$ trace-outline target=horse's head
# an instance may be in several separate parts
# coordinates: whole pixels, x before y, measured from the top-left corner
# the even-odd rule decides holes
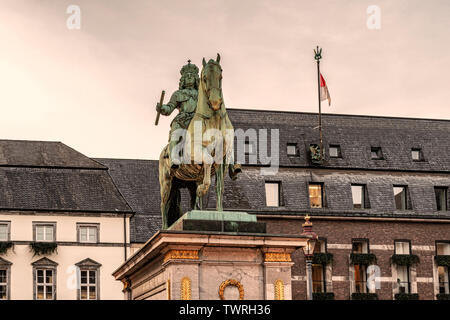
[[[210,59],[207,64],[203,57],[203,68],[201,74],[201,80],[203,88],[205,91],[208,100],[208,104],[211,109],[215,111],[218,111],[223,103],[222,88],[221,84],[222,76],[222,69],[220,65],[220,56],[218,53],[216,60]]]

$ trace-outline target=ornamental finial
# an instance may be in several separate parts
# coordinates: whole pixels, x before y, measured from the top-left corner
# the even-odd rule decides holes
[[[322,51],[322,48],[318,48],[320,47],[318,45],[315,50],[314,48],[315,60],[319,61],[322,57],[321,55]]]

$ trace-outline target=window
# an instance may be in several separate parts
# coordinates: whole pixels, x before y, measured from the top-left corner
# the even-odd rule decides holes
[[[450,255],[450,242],[436,242],[436,255]]]
[[[367,281],[366,266],[364,265],[355,264],[354,267],[354,292],[357,293],[367,293]]]
[[[449,271],[449,267],[445,266],[438,266],[438,275],[439,289],[439,293],[442,294],[450,294],[449,285],[449,280],[450,276]]]
[[[45,257],[44,257],[32,263],[33,269],[33,296],[35,300],[56,300],[56,273],[57,263]]]
[[[290,156],[296,156],[298,154],[297,149],[297,144],[296,144],[291,143],[287,144],[287,155]]]
[[[381,147],[371,147],[371,159],[377,160],[382,159],[383,159],[383,155],[382,152]]]
[[[315,293],[320,293],[327,292],[326,289],[325,274],[326,270],[322,264],[313,264],[312,267],[312,271],[313,291]]]
[[[314,253],[327,253],[326,242],[327,244],[326,239],[318,239],[315,244],[314,251]]]
[[[12,263],[0,257],[0,300],[9,300],[10,298],[10,268]]]
[[[329,148],[329,154],[330,158],[340,158],[342,157],[341,152],[340,146],[338,145],[330,145]]]
[[[309,185],[309,189],[310,207],[313,208],[321,208],[324,206],[323,197],[323,185],[319,183],[310,183]]]
[[[9,241],[10,239],[10,222],[0,222],[0,241]]]
[[[415,148],[411,149],[411,156],[413,161],[422,161],[423,159],[422,152],[420,148]]]
[[[5,268],[0,268],[0,300],[5,300],[9,298],[7,298],[8,284],[8,279],[7,274],[8,276],[8,270]]]
[[[367,239],[353,239],[352,242],[352,253],[365,254],[369,253],[369,244]]]
[[[80,279],[81,277],[80,286],[80,299],[83,300],[97,300],[97,271],[95,270],[80,270]]]
[[[367,293],[367,281],[366,266],[359,264],[354,264],[353,269],[354,267],[354,293]],[[369,243],[367,239],[352,239],[352,253],[359,254],[369,254]]]
[[[406,240],[396,240],[394,243],[394,253],[397,255],[402,254],[406,255],[410,255],[411,253],[411,242]]]
[[[369,208],[368,199],[366,196],[366,186],[364,185],[351,185],[352,196],[353,202],[353,207],[354,209],[365,208]]]
[[[410,289],[411,289],[410,285],[410,281],[409,266],[397,266],[397,279],[398,293],[410,293]]]
[[[51,269],[36,269],[36,300],[54,300],[54,271]]]
[[[99,276],[101,264],[89,258],[87,258],[75,264],[79,269],[79,284],[80,284],[77,295],[79,300],[100,300],[99,287]]]
[[[444,211],[448,210],[447,205],[447,188],[445,187],[436,187],[434,188],[435,192],[437,208],[438,211]]]
[[[93,224],[77,223],[78,242],[85,243],[96,243],[98,242],[99,234],[99,224]]]
[[[323,293],[327,292],[326,271],[326,267],[325,269],[324,264],[313,264],[312,267],[313,292],[318,293]],[[318,239],[315,244],[314,251],[314,253],[325,253],[327,252],[326,247],[326,239]]]
[[[438,277],[439,293],[442,294],[450,294],[450,287],[449,283],[450,273],[450,268],[447,266],[438,266],[437,273],[438,273]],[[450,242],[436,242],[436,255],[450,255]]]
[[[245,155],[246,154],[254,154],[255,150],[254,149],[254,144],[248,141],[245,141],[244,148]]]
[[[406,210],[407,208],[408,199],[407,198],[407,187],[405,186],[394,186],[393,189],[395,204],[396,209],[399,210]]]
[[[267,182],[265,183],[266,201],[266,206],[269,206],[276,207],[280,206],[280,183],[278,182]]]
[[[35,222],[33,223],[34,231],[34,241],[51,242],[52,242],[56,241],[55,234],[56,223],[45,223]]]

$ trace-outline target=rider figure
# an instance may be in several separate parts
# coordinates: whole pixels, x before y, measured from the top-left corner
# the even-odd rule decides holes
[[[161,106],[158,102],[156,109],[158,111],[163,115],[169,116],[175,109],[179,109],[179,114],[174,118],[171,124],[171,130],[169,136],[169,155],[171,166],[171,168],[178,168],[179,164],[179,159],[172,159],[172,151],[179,141],[175,139],[171,139],[173,132],[178,129],[182,129],[187,130],[189,124],[195,113],[197,105],[199,80],[199,68],[189,60],[188,59],[188,64],[183,66],[180,71],[181,77],[179,84],[179,90],[173,93],[168,103]]]

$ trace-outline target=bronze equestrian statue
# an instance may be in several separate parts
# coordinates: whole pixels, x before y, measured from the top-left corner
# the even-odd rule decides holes
[[[202,198],[206,195],[211,183],[211,176],[215,175],[216,181],[217,211],[223,211],[222,207],[224,183],[224,173],[228,172],[233,181],[241,170],[241,165],[234,163],[234,129],[228,117],[222,94],[222,69],[220,65],[220,55],[218,54],[216,60],[210,59],[207,64],[204,58],[202,62],[203,66],[200,77],[198,77],[198,68],[189,62],[181,69],[180,89],[174,93],[167,105],[157,104],[157,111],[164,115],[168,115],[177,107],[180,112],[172,122],[169,143],[162,151],[159,160],[159,175],[161,198],[162,229],[166,229],[182,215],[180,204],[181,200],[180,189],[185,187],[189,189],[191,197],[191,207],[202,210]]]

